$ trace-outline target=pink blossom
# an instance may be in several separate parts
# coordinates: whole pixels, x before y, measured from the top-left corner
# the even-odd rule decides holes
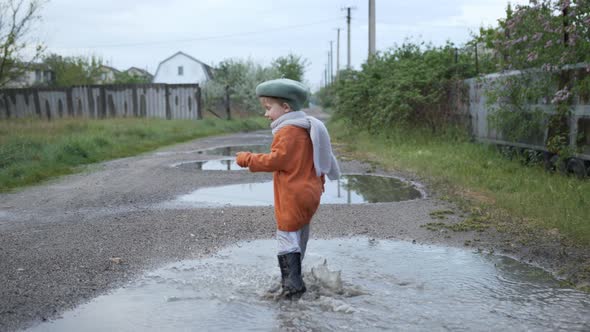
[[[532,52],[530,53],[529,53],[527,57],[527,61],[530,62],[536,60],[538,57],[537,53],[533,52]]]
[[[563,89],[556,92],[551,102],[553,104],[557,104],[557,103],[565,101],[570,97],[570,93],[567,87],[567,86],[563,88]]]
[[[536,32],[538,33],[534,33],[536,34],[532,37],[533,41],[538,41],[542,38],[543,34],[544,33]]]
[[[513,30],[515,28],[516,22],[515,24],[514,20],[509,20],[508,22],[507,20],[507,24],[506,22],[508,30]]]
[[[552,40],[548,40],[545,45],[544,48],[548,48],[552,46],[553,45],[553,41]]]
[[[577,40],[579,39],[577,34],[574,33],[569,36],[568,44],[571,46],[575,46]]]
[[[560,3],[560,8],[562,11],[570,6],[570,0],[562,0],[561,5]]]

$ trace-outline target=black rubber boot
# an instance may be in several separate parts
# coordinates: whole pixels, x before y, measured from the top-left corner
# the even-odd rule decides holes
[[[298,299],[306,290],[305,284],[304,284],[301,271],[301,253],[289,253],[282,255],[278,255],[279,265],[281,269],[283,291],[281,295],[288,299]]]
[[[288,265],[287,262],[286,255],[279,255],[277,256],[278,258],[279,266],[281,273],[281,288],[284,289],[285,287],[285,283],[288,277],[289,271]]]

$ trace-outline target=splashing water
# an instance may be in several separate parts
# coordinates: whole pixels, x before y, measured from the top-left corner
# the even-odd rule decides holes
[[[275,253],[276,241],[262,240],[243,243],[225,249],[210,258],[175,263],[149,273],[129,285],[64,314],[63,318],[36,326],[32,331],[102,331],[107,330],[130,331],[185,330],[221,331],[230,330],[291,330],[295,331],[318,330],[324,331],[395,330],[590,330],[590,295],[563,287],[545,272],[503,257],[483,255],[460,249],[363,238],[310,241],[304,262],[304,277],[308,290],[299,301],[280,300],[271,290],[276,288],[280,278]]]

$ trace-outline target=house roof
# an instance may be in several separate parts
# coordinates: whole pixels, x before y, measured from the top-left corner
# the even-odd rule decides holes
[[[121,72],[117,69],[113,67],[105,65],[101,65],[100,68],[101,69],[105,69],[109,71],[116,72],[114,73],[118,73]]]
[[[48,64],[42,63],[31,63],[27,65],[26,68],[30,70],[52,70],[52,69]]]
[[[211,80],[213,78],[213,74],[212,67],[189,55],[181,51],[179,51],[174,54],[160,62],[154,76],[157,76],[158,73],[162,64],[175,57],[179,55],[183,55],[192,60],[202,65],[205,70],[205,74],[207,75],[207,79]]]
[[[130,72],[128,71],[135,70],[141,72],[143,75],[151,77],[154,76],[146,70],[136,67],[133,66],[129,68],[124,72]]]

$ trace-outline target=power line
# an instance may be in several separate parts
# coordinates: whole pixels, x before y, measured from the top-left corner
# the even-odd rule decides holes
[[[65,47],[66,48],[105,48],[128,47],[158,45],[189,42],[209,40],[222,39],[243,36],[259,34],[269,34],[269,32],[281,31],[309,26],[332,22],[342,19],[339,17],[330,19],[303,24],[279,27],[271,28],[266,28],[265,30],[261,30],[246,32],[223,35],[203,37],[191,38],[175,40],[145,42],[131,43],[109,44],[91,46]]]

